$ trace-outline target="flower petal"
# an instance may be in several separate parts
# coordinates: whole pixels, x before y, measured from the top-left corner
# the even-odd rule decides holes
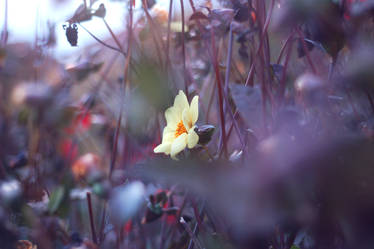
[[[172,142],[175,138],[175,130],[170,127],[171,126],[166,126],[163,131],[162,139],[162,143],[168,142]]]
[[[174,107],[172,107],[168,108],[165,112],[165,118],[168,126],[176,126],[176,125],[179,121],[181,119],[178,119],[178,114],[177,116],[176,111]]]
[[[187,142],[188,148],[190,149],[194,147],[195,147],[199,140],[199,136],[197,134],[194,130],[194,127],[193,127],[188,131]]]
[[[171,151],[171,149],[172,143],[168,142],[164,143],[163,143],[154,148],[154,153],[166,153],[164,154],[169,155]]]
[[[178,95],[176,97],[174,102],[174,106],[172,107],[176,108],[177,114],[179,114],[181,118],[181,116],[184,109],[189,108],[189,104],[186,96],[182,90],[180,90]]]
[[[187,134],[185,133],[183,133],[174,140],[171,146],[171,151],[170,153],[171,157],[175,157],[175,155],[184,150],[187,144],[186,143]]]
[[[191,102],[190,108],[189,108],[191,119],[192,125],[193,125],[197,122],[199,113],[198,110],[198,101],[199,97],[198,96],[194,96],[194,97]]]
[[[190,115],[189,108],[187,108],[183,110],[182,117],[183,124],[187,131],[191,128],[192,124]]]

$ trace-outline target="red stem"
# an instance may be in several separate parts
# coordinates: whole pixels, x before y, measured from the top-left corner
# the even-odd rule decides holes
[[[217,54],[215,40],[215,35],[213,27],[211,29],[211,41],[213,53],[213,60],[216,78],[216,82],[218,87],[219,107],[220,113],[221,129],[221,133],[223,144],[223,150],[225,158],[228,158],[227,147],[226,133],[225,122],[223,104],[223,91],[222,86],[219,69]]]
[[[254,68],[257,56],[258,58],[263,46],[264,40],[268,27],[269,26],[273,10],[274,4],[275,4],[275,0],[272,0],[271,5],[270,12],[266,19],[265,24],[262,30],[262,32],[260,38],[260,42],[258,50],[256,51],[256,55],[254,58],[248,74],[245,84],[247,87],[248,83],[250,85],[253,86],[253,82],[250,84],[249,83],[252,79],[253,78]]]
[[[168,22],[167,33],[166,50],[166,56],[167,54],[166,62],[166,66],[165,67],[167,71],[168,67],[170,60],[169,55],[170,39],[170,30],[172,14],[172,10],[173,0],[170,0],[169,5]]]
[[[91,197],[91,193],[89,192],[86,193],[87,199],[87,201],[89,213],[90,223],[92,235],[92,239],[95,244],[98,244],[96,233],[95,225],[94,224],[93,212],[92,207]]]
[[[110,33],[115,42],[121,51],[124,53],[122,46],[118,40],[116,36],[108,24],[104,18],[102,18],[103,21],[106,27]]]

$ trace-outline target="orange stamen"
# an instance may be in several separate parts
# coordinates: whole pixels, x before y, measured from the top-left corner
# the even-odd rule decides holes
[[[177,125],[177,127],[175,133],[175,138],[176,138],[182,134],[185,133],[187,133],[187,131],[183,123],[183,121],[180,121]]]

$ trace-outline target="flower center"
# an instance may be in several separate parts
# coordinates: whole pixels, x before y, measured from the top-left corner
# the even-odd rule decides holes
[[[176,138],[182,134],[185,133],[187,133],[187,131],[183,123],[183,121],[180,121],[177,125],[177,127],[175,133],[175,138]]]

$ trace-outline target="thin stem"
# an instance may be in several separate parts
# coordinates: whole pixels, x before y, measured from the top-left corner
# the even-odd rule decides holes
[[[193,0],[189,0],[191,8],[192,8],[194,14],[196,11],[196,9],[194,5]]]
[[[233,27],[232,23],[230,24],[229,37],[228,48],[226,65],[225,80],[225,89],[226,93],[228,92],[230,76],[231,64],[232,56],[233,38]]]
[[[122,89],[121,94],[121,100],[120,105],[119,116],[117,122],[116,130],[115,132],[113,148],[111,157],[110,166],[109,178],[111,178],[114,168],[117,156],[118,139],[119,135],[119,129],[120,131],[122,117],[124,96],[125,96],[126,85],[128,74],[128,69],[131,59],[131,54],[132,34],[133,19],[132,10],[132,5],[130,5],[130,13],[129,28],[130,32],[128,38],[128,52],[126,58],[124,69],[124,73],[123,82],[125,85],[124,89]]]
[[[194,234],[189,226],[183,218],[184,217],[181,217],[179,223],[180,221],[180,223],[184,228],[186,230],[190,237],[193,241],[196,246],[200,249],[203,249],[203,247],[200,242]]]
[[[371,95],[367,90],[366,92],[367,96],[371,107],[374,114],[374,101]]]
[[[5,0],[4,17],[4,23],[3,30],[1,36],[2,47],[3,45],[4,47],[7,43],[8,37],[8,0]]]
[[[167,54],[166,63],[166,67],[165,65],[166,70],[167,70],[170,60],[169,55],[170,39],[170,30],[172,14],[172,10],[173,0],[170,0],[169,5],[168,21],[167,32],[166,50],[166,56]]]
[[[215,29],[211,28],[211,39],[213,54],[213,60],[215,72],[216,79],[216,83],[218,87],[219,107],[220,112],[221,130],[221,135],[223,143],[223,150],[225,158],[228,158],[227,146],[225,122],[224,114],[223,101],[223,92],[219,69],[217,54],[215,40],[215,35],[214,30]]]
[[[182,30],[182,54],[183,66],[183,70],[185,89],[185,93],[187,97],[187,99],[189,99],[188,90],[188,82],[186,72],[186,63],[185,46],[185,35],[184,12],[184,7],[183,0],[180,0],[181,9],[181,13],[182,17],[181,16]]]
[[[163,65],[162,61],[160,45],[159,44],[159,39],[161,42],[161,46],[164,48],[163,46],[162,39],[157,36],[155,31],[157,30],[156,24],[154,22],[151,16],[148,11],[148,7],[147,2],[146,0],[142,0],[142,3],[143,9],[146,15],[146,17],[151,27],[150,30],[153,37],[154,42],[156,47],[156,51],[158,56],[160,65]]]
[[[232,110],[231,110],[229,101],[227,96],[228,92],[230,75],[231,64],[233,40],[233,32],[232,34],[233,29],[233,25],[232,24],[230,25],[229,40],[228,50],[226,66],[225,81],[225,92],[224,96],[226,108],[228,110],[234,124],[235,129],[237,133],[242,146],[244,146],[244,141],[242,138],[239,127],[237,123]]]
[[[122,54],[127,55],[123,53],[122,50],[112,46],[102,41],[98,38],[92,33],[82,25],[83,24],[77,23],[90,35],[98,42],[104,46],[121,53]]]
[[[276,64],[280,64],[280,62],[283,56],[283,54],[288,44],[292,39],[293,41],[294,32],[292,32],[288,37],[283,45],[281,49],[278,57],[277,62]]]
[[[111,178],[114,168],[117,156],[118,139],[119,135],[120,125],[121,127],[122,113],[123,107],[122,101],[121,101],[120,108],[119,116],[117,121],[115,133],[114,138],[114,142],[113,144],[111,157],[110,164],[109,178],[111,179]],[[124,98],[122,93],[121,95],[121,100]],[[121,93],[124,91],[122,90],[121,90]]]
[[[210,111],[213,101],[215,94],[216,86],[218,85],[214,84],[213,84],[210,96],[208,105],[206,114],[205,119],[205,120],[208,124],[209,115]]]
[[[260,42],[258,50],[256,51],[256,55],[253,60],[245,83],[245,86],[247,86],[252,79],[253,77],[254,70],[256,59],[257,58],[258,58],[263,46],[264,42],[263,42],[269,25],[270,23],[271,18],[275,2],[275,0],[272,0],[271,4],[270,11],[266,19],[265,24],[262,30],[260,38]],[[253,81],[250,85],[252,86],[253,85]]]
[[[193,231],[194,236],[196,237],[199,231],[200,229],[201,231],[201,225],[198,221],[202,219],[204,212],[205,201],[204,201],[201,206],[199,214],[196,213],[196,208],[194,208],[195,214],[197,221],[195,225]],[[194,244],[194,240],[191,238],[187,249],[192,249]]]
[[[299,27],[297,27],[297,32],[299,35],[302,42],[303,48],[306,55],[307,60],[310,65],[311,68],[313,73],[316,74],[317,74],[317,71],[315,67],[311,58],[310,53],[307,47],[305,40],[305,38]]]
[[[213,161],[214,161],[214,158],[211,154],[208,149],[205,145],[202,145],[202,147],[206,152],[209,158]]]
[[[292,53],[292,38],[289,40],[291,40],[291,41],[288,46],[287,53],[284,66],[283,65],[282,77],[280,81],[280,88],[279,95],[279,99],[281,103],[283,102],[286,85],[286,73],[288,66],[289,61]]]
[[[102,18],[103,21],[106,27],[110,33],[115,42],[120,50],[121,50],[124,55],[125,53],[123,51],[123,49],[121,44],[112,30],[106,21],[105,18]],[[131,30],[130,31],[131,33]]]
[[[89,192],[86,193],[87,199],[88,208],[89,214],[90,222],[92,237],[93,242],[96,244],[98,244],[96,233],[96,231],[94,223],[93,213],[92,206],[91,197],[91,193]]]

